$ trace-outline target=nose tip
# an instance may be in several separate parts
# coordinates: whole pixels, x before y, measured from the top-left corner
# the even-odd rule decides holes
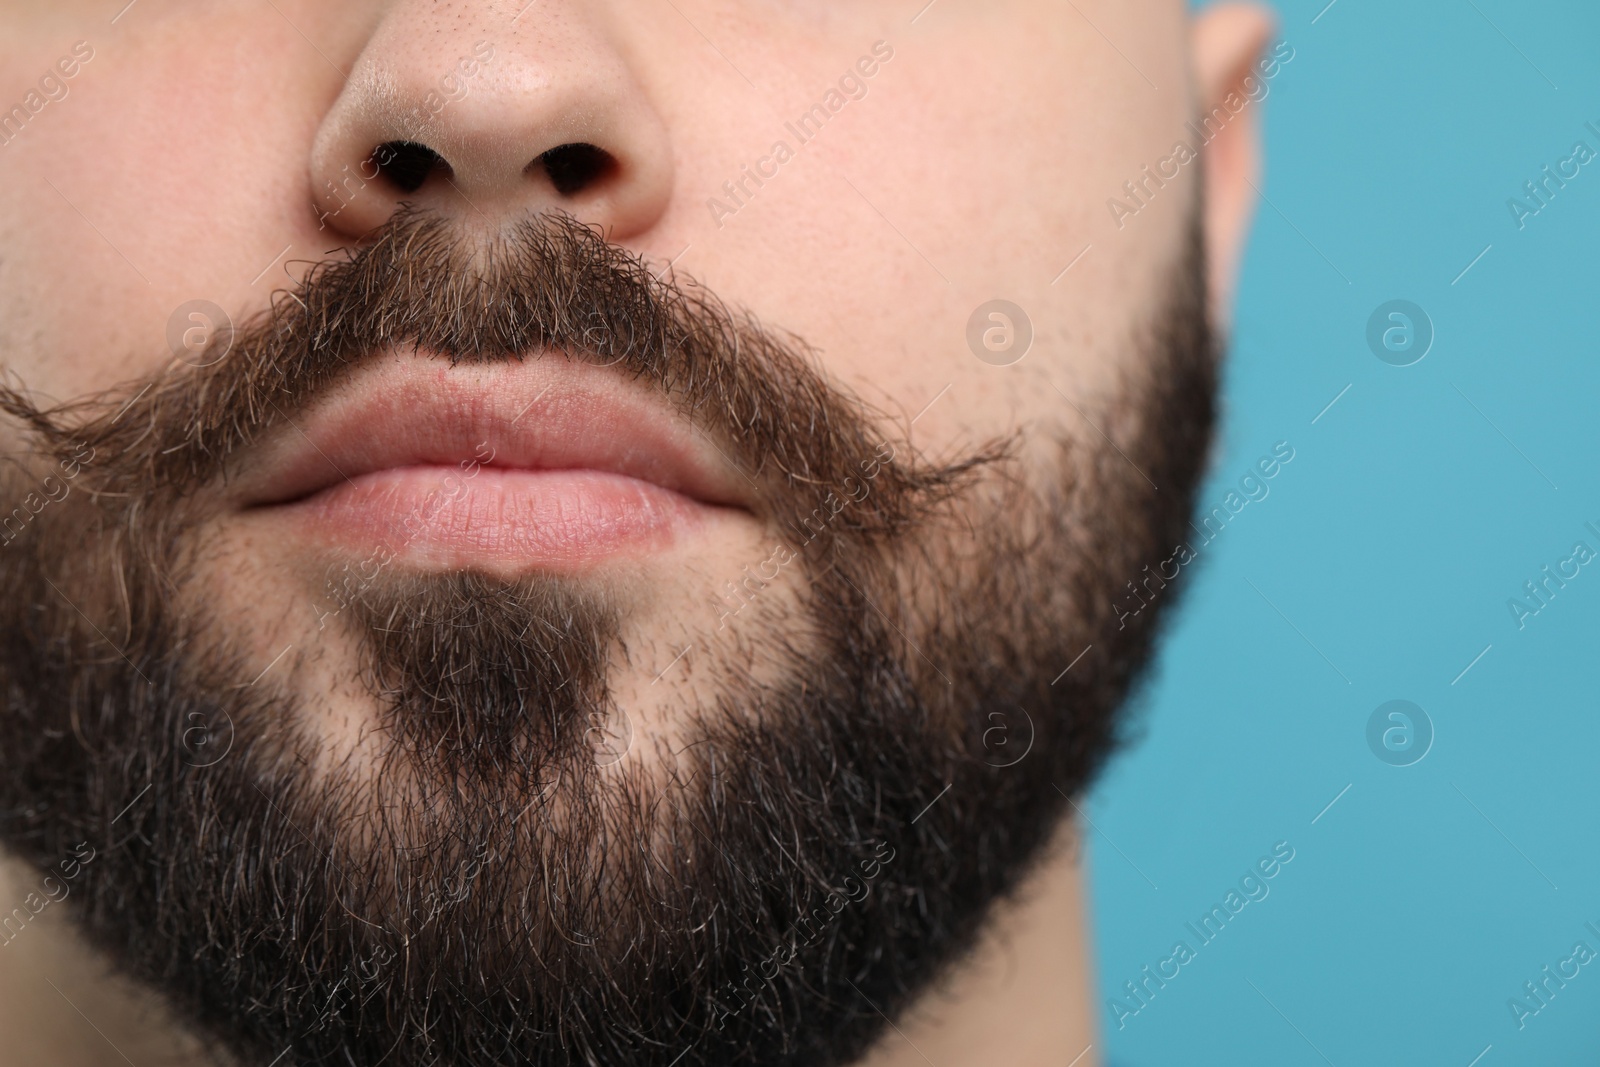
[[[666,128],[604,30],[563,9],[558,18],[543,4],[548,22],[537,35],[495,31],[476,38],[436,24],[432,4],[402,4],[390,10],[364,47],[345,87],[319,127],[311,157],[313,203],[322,226],[357,238],[382,224],[404,203],[497,227],[538,212],[562,211],[619,239],[643,231],[664,212],[674,177]]]

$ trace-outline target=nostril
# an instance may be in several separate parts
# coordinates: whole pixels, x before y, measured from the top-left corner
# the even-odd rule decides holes
[[[443,157],[425,145],[409,141],[390,141],[375,147],[371,157],[377,164],[380,173],[402,192],[411,193],[420,189],[430,174],[437,170],[448,175],[450,169]]]
[[[545,152],[535,159],[529,170],[542,166],[559,194],[568,197],[575,195],[612,172],[616,166],[616,159],[601,148],[585,143],[573,143],[558,146]]]

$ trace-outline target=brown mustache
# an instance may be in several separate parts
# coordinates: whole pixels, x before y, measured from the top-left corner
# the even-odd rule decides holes
[[[84,399],[45,408],[14,384],[0,385],[0,409],[27,424],[43,451],[64,455],[86,445],[98,455],[90,475],[97,490],[115,497],[185,496],[227,472],[258,441],[359,365],[385,350],[410,347],[452,362],[495,362],[560,356],[616,368],[658,388],[680,414],[713,439],[758,490],[758,508],[775,521],[796,521],[878,455],[891,420],[829,382],[816,367],[814,354],[800,339],[769,330],[698,285],[656,276],[642,257],[606,241],[601,233],[561,214],[528,219],[487,246],[473,248],[442,218],[410,209],[400,212],[358,248],[314,266],[293,289],[275,292],[271,306],[233,331],[219,331],[195,359]],[[994,443],[953,464],[926,468],[903,449],[869,504],[852,510],[835,534],[875,539],[895,534],[1008,448]]]

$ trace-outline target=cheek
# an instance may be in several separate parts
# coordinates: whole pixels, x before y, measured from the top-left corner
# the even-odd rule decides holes
[[[315,91],[287,95],[265,65],[268,57],[295,54],[297,36],[266,19],[199,15],[177,25],[165,24],[97,45],[94,56],[72,79],[68,96],[39,114],[21,140],[0,150],[0,185],[28,193],[0,199],[0,237],[7,254],[0,266],[0,354],[36,387],[63,396],[155,370],[173,357],[166,340],[169,317],[184,302],[202,297],[227,307],[260,305],[268,283],[250,285],[290,240],[306,255],[315,219],[302,226],[295,208],[305,200],[306,170],[277,161],[305,158],[318,113]],[[73,39],[70,35],[27,56],[6,56],[7,70],[49,67]],[[204,40],[241,39],[241,33],[256,43],[248,51],[202,47]],[[59,294],[79,291],[84,278],[94,279],[95,300],[61,299]],[[200,84],[226,85],[226,92],[195,93]],[[294,73],[315,83],[319,76],[308,68]]]
[[[1196,168],[1190,167],[1127,232],[1117,232],[1104,205],[1126,179],[1172,150],[1172,132],[1183,125],[1179,92],[1127,91],[1129,78],[1148,90],[1105,43],[1066,16],[1031,20],[1002,2],[1000,18],[956,17],[913,49],[898,49],[869,82],[867,98],[849,103],[721,229],[706,214],[705,201],[745,164],[769,153],[774,135],[799,145],[782,123],[804,113],[811,90],[796,87],[777,117],[754,106],[712,131],[689,108],[728,110],[714,83],[668,122],[685,131],[681,245],[695,243],[685,262],[712,287],[814,342],[829,374],[911,418],[933,403],[915,424],[917,445],[934,449],[967,438],[988,439],[1019,426],[1082,423],[1054,387],[1076,400],[1113,390],[1136,351],[1134,323],[1162,293],[1167,267],[1179,254]],[[1021,306],[1036,336],[1028,356],[1010,367],[985,364],[968,348],[967,321],[980,304],[998,297]],[[825,86],[839,79],[828,63],[879,36],[866,26],[841,29],[826,55],[793,60]],[[1117,112],[1062,106],[1041,122],[1042,101],[1078,99],[1103,90]],[[1178,45],[1149,41],[1136,60],[1148,70],[1167,59],[1180,68]],[[775,270],[772,248],[785,250]]]

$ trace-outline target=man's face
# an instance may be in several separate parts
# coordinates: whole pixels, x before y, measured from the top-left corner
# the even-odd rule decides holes
[[[243,1055],[374,1062],[843,1063],[973,938],[991,900],[1012,887],[1109,748],[1112,711],[1145,656],[1155,612],[1114,607],[1173,553],[1208,436],[1212,386],[1197,163],[1156,188],[1119,227],[1106,202],[1170,149],[1191,108],[1181,4],[911,3],[171,3],[5,4],[0,34],[0,360],[8,370],[0,564],[17,597],[0,611],[5,841],[41,867],[92,841],[82,918],[98,945]]]

